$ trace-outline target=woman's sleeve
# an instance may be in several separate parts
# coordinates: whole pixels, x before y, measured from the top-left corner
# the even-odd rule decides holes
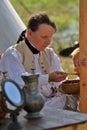
[[[8,77],[13,80],[21,86],[19,87],[23,87],[24,86],[24,82],[21,77],[21,75],[24,71],[25,73],[25,70],[22,64],[22,57],[20,53],[15,49],[10,48],[10,49],[5,52],[2,57],[1,62],[1,67],[2,65],[1,70],[3,71],[7,71],[8,73]]]

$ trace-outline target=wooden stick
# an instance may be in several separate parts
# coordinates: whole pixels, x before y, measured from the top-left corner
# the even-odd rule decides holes
[[[72,73],[68,72],[66,73],[69,75],[79,75],[77,73],[73,73],[72,71]]]

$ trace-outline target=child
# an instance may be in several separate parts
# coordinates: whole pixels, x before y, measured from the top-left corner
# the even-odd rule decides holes
[[[74,70],[77,74],[78,75],[76,79],[80,79],[80,69],[79,58],[80,50],[81,49],[77,48],[71,53],[73,54],[71,54],[74,66]],[[79,107],[79,95],[78,93],[77,106],[77,108],[80,112]]]
[[[74,95],[73,94],[69,95],[67,93],[66,107],[67,110],[78,111],[79,110],[78,105],[79,97],[79,93]],[[74,70],[77,74],[77,78],[75,79],[79,79],[80,77],[80,70],[79,59],[79,55],[80,51],[79,48],[77,48],[71,53],[73,54],[71,54],[74,66]]]
[[[81,78],[80,77],[80,70],[79,57],[80,49],[78,48],[76,48],[72,53],[71,55],[73,60],[74,68],[75,73],[76,72],[78,76],[77,79]]]

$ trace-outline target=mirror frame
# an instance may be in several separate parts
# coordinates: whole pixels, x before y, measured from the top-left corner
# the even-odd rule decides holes
[[[23,107],[25,102],[25,95],[23,91],[22,92],[22,88],[21,90],[20,87],[14,80],[10,79],[6,79],[2,81],[2,89],[4,96],[10,104],[14,106],[15,107],[17,107],[17,109]],[[15,103],[11,101],[6,93],[5,88],[5,84],[6,82],[10,82],[14,84],[16,86],[20,93],[21,97],[21,102],[18,104]],[[8,109],[8,108],[7,107],[7,109]]]

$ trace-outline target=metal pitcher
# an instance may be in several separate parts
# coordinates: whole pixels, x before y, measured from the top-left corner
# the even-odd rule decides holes
[[[22,77],[25,83],[24,92],[25,90],[26,100],[24,109],[27,113],[27,115],[25,116],[28,120],[28,118],[33,118],[42,117],[42,114],[40,112],[42,109],[44,105],[44,98],[42,94],[38,91],[38,80],[39,74],[32,73],[28,73],[26,74],[25,72],[23,75],[22,73]]]

